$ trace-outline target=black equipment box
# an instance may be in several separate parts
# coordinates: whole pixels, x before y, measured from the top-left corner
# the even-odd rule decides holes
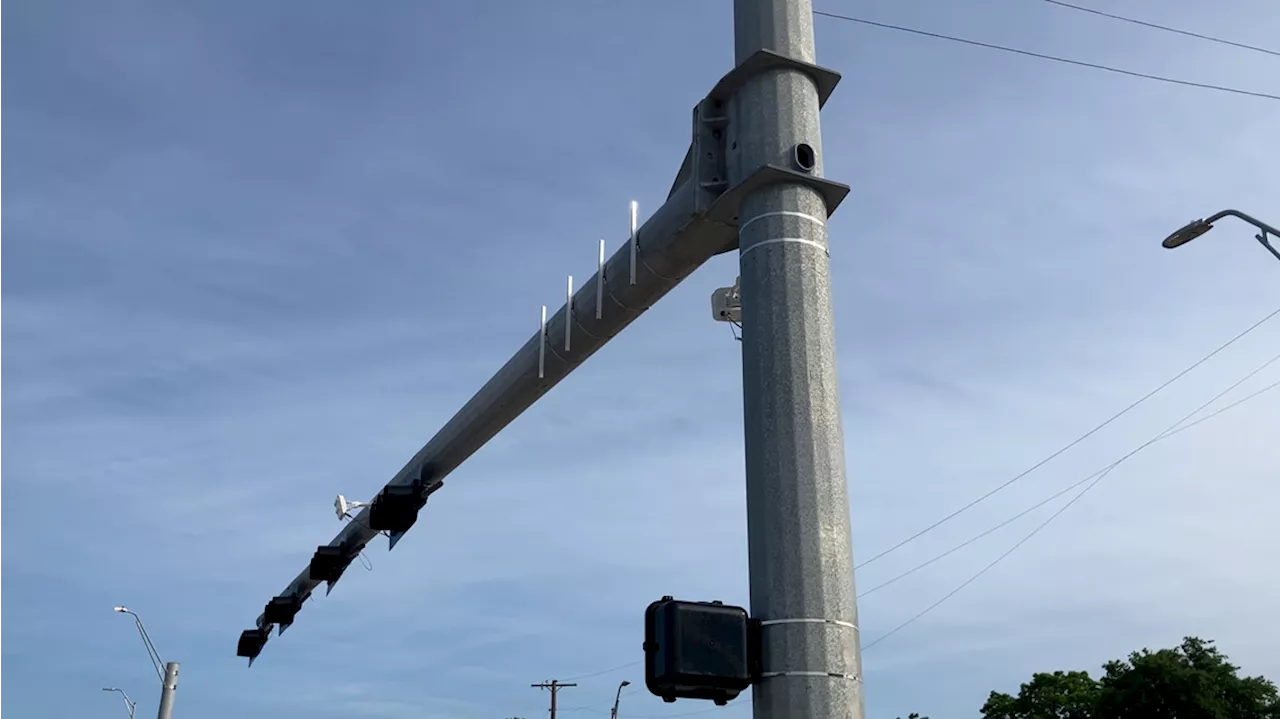
[[[733,700],[752,683],[750,655],[750,622],[747,610],[717,602],[696,602],[675,600],[668,596],[649,605],[645,614],[645,665],[646,685],[651,693],[671,702],[679,698],[711,699],[719,706]]]

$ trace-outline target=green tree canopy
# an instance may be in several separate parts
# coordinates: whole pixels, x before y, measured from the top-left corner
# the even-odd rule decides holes
[[[1262,677],[1239,677],[1237,668],[1209,641],[1188,637],[1177,648],[1131,653],[1127,661],[1116,660],[1105,664],[1103,677],[1096,681],[1083,671],[1038,673],[1021,686],[1016,697],[993,691],[980,711],[986,719],[1280,719],[1280,695],[1275,684]]]
[[[982,709],[982,715],[987,719],[1094,719],[1100,687],[1098,682],[1083,671],[1064,672],[1058,671],[1051,673],[1036,673],[1029,682],[1022,684],[1017,697],[993,691]]]

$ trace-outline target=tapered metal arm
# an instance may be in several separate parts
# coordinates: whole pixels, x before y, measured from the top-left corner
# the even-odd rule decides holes
[[[737,246],[736,225],[714,221],[698,210],[695,177],[677,187],[663,205],[639,228],[634,248],[630,238],[604,264],[602,281],[595,277],[582,284],[569,302],[546,321],[546,329],[525,342],[504,366],[435,434],[391,480],[388,485],[406,485],[422,478],[434,483],[445,477],[530,406],[712,256]],[[364,508],[328,545],[359,549],[378,535],[369,526],[369,508]],[[282,592],[282,596],[309,597],[318,584],[305,568]],[[571,351],[551,338],[566,337],[566,325],[574,323]],[[270,631],[262,615],[258,617],[258,627]],[[633,249],[635,260],[635,282],[631,282]],[[539,378],[539,354],[545,361]],[[605,294],[597,305],[598,289]]]

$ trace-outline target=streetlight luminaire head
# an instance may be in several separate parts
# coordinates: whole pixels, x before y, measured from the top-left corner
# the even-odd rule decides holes
[[[118,613],[129,613],[130,610],[124,606],[114,606],[114,611]]]
[[[1167,249],[1173,249],[1189,242],[1197,238],[1212,229],[1213,225],[1202,219],[1198,219],[1190,223],[1171,234],[1162,242],[1162,246]]]
[[[630,686],[631,683],[627,680],[623,680],[620,686],[623,687]]]

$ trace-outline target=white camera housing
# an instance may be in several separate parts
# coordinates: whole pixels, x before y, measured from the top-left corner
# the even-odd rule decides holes
[[[720,288],[713,292],[711,298],[713,317],[716,321],[741,323],[741,309],[740,278],[736,278],[733,286]]]
[[[334,504],[335,513],[339,521],[348,518],[351,511],[357,509],[368,506],[365,502],[347,500],[344,495],[338,494],[335,499]]]

